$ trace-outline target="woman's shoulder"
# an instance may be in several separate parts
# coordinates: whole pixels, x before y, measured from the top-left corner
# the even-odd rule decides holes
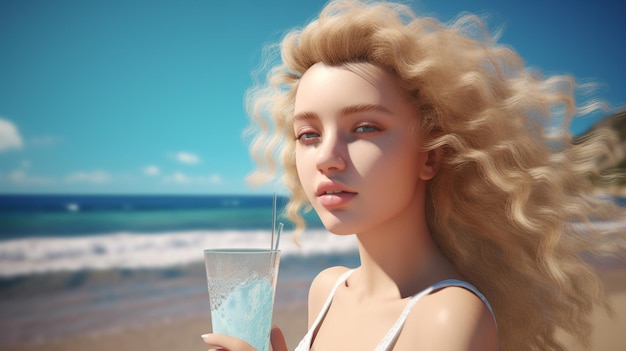
[[[316,300],[321,300],[322,305],[326,300],[331,291],[339,279],[342,275],[351,269],[346,267],[340,266],[334,266],[326,269],[320,272],[314,279],[311,284],[309,292],[309,300],[310,302],[312,297]]]
[[[415,342],[425,345],[427,349],[448,350],[497,350],[498,346],[497,330],[496,323],[487,305],[473,292],[463,287],[455,286],[443,288],[424,297],[419,303],[415,305],[408,317],[403,330],[404,337],[398,339],[398,344],[406,342],[410,345],[415,345]]]
[[[330,293],[340,277],[345,273],[350,270],[350,268],[339,266],[334,266],[326,269],[320,272],[314,279],[311,284],[309,291],[308,305],[309,325],[311,325],[316,316],[317,316],[325,303]]]
[[[340,277],[345,273],[353,269],[347,267],[341,266],[336,266],[327,268],[320,272],[314,279],[312,283],[311,288],[321,288],[329,286],[332,288]]]

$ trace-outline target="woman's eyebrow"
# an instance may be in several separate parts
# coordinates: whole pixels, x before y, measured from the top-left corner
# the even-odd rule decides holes
[[[372,111],[381,112],[387,114],[393,114],[393,112],[389,109],[384,106],[377,104],[359,104],[357,105],[353,105],[345,107],[341,111],[341,115],[347,115],[356,113]]]
[[[372,111],[380,112],[390,115],[394,113],[389,109],[384,106],[377,104],[359,104],[347,106],[341,109],[340,114],[342,116],[358,113]],[[314,119],[318,117],[316,113],[312,112],[304,111],[306,112],[301,112],[294,115],[294,120],[303,120]]]
[[[313,112],[301,112],[294,115],[294,120],[308,120],[317,118],[317,114]]]

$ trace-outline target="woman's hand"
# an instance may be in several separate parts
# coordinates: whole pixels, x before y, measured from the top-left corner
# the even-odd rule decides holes
[[[202,338],[204,342],[210,345],[210,350],[246,351],[257,351],[248,343],[240,339],[222,334],[203,334]],[[271,329],[270,339],[273,351],[287,351],[287,348],[284,336],[282,332],[279,328],[275,327]]]
[[[256,349],[246,342],[240,339],[223,334],[215,334],[206,334],[202,335],[202,339],[209,345],[209,350],[218,350],[241,351],[257,351]]]

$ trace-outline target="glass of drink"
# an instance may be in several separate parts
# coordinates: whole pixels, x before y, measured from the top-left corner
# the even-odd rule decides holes
[[[269,339],[272,323],[273,305],[280,258],[280,250],[260,249],[206,249],[204,254],[213,332],[232,336],[244,340],[254,347],[259,351],[267,351],[269,347]]]

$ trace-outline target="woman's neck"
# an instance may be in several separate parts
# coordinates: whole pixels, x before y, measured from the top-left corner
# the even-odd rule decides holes
[[[403,298],[408,297],[439,281],[452,278],[461,278],[459,274],[451,262],[446,258],[433,241],[425,221],[418,215],[405,220],[399,219],[392,224],[387,224],[384,228],[365,233],[357,234],[361,264],[360,268],[349,281],[359,291],[359,295],[363,298]]]

